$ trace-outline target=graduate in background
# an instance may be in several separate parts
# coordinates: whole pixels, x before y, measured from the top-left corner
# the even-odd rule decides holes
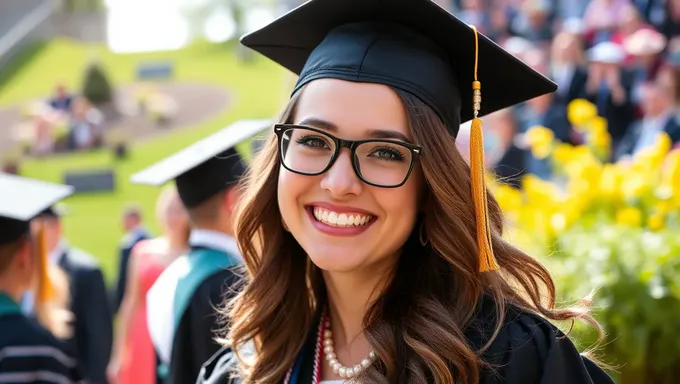
[[[246,169],[246,164],[234,147],[263,129],[263,125],[241,124],[237,123],[212,135],[132,176],[132,182],[158,186],[174,179],[181,201],[187,209],[192,225],[192,230],[189,241],[191,251],[174,261],[160,276],[149,291],[147,297],[147,316],[150,335],[162,364],[170,370],[158,373],[167,375],[166,382],[181,384],[195,382],[202,364],[221,347],[215,340],[217,330],[221,327],[216,309],[226,295],[231,295],[238,276],[232,268],[241,264],[241,256],[233,234],[232,211],[239,196],[238,183]]]
[[[46,208],[33,222],[43,229],[45,234],[44,238],[49,260],[52,266],[57,267],[67,274],[70,287],[70,311],[73,316],[73,335],[65,339],[65,343],[70,352],[76,356],[88,383],[104,384],[107,382],[105,372],[109,359],[113,335],[112,313],[103,275],[98,263],[94,257],[83,251],[69,245],[62,235],[61,215],[65,212],[58,206]]]
[[[68,318],[52,307],[57,294],[51,282],[48,262],[38,239],[32,239],[30,220],[47,207],[72,193],[72,187],[46,183],[11,175],[0,173],[0,383],[75,383],[81,380],[76,359],[66,352],[62,345],[52,333],[35,321],[23,314],[19,305],[22,295],[27,291],[36,287],[38,316],[39,322],[49,324],[58,332],[67,328]]]
[[[152,237],[143,224],[143,216],[140,208],[134,205],[130,205],[123,211],[122,223],[125,234],[121,240],[119,247],[118,276],[111,298],[112,310],[113,314],[118,314],[127,285],[127,277],[129,260],[134,246],[139,242]]]

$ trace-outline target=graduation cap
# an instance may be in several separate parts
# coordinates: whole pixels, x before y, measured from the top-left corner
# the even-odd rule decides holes
[[[4,173],[0,173],[0,245],[13,242],[30,231],[30,221],[57,202],[73,193],[73,187],[64,185],[54,184]]]
[[[184,149],[135,174],[131,178],[132,183],[160,186],[174,179],[180,199],[188,209],[196,206],[222,191],[237,183],[246,171],[246,164],[235,148],[235,146],[265,129],[269,126],[260,124],[249,124],[245,121],[235,123],[224,129],[195,143]]]
[[[324,78],[383,84],[411,93],[433,109],[455,137],[461,123],[474,119],[471,134],[471,163],[472,191],[477,221],[477,234],[480,257],[480,271],[498,269],[493,255],[484,178],[483,145],[480,116],[508,107],[556,90],[557,85],[510,54],[486,37],[430,0],[311,0],[284,15],[262,28],[243,37],[242,43],[299,75],[293,94],[312,80]],[[483,81],[485,94],[484,108],[481,108],[481,83]]]

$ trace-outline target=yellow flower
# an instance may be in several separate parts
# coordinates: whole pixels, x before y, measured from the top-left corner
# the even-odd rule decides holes
[[[665,224],[665,218],[663,214],[662,214],[657,213],[652,215],[648,218],[647,225],[650,229],[655,231],[659,230],[663,228]]]
[[[617,224],[624,225],[634,227],[640,227],[642,220],[642,213],[639,209],[632,207],[621,208],[617,213]]]
[[[584,99],[576,99],[568,104],[567,114],[569,122],[573,125],[578,129],[583,126],[590,120],[597,116],[597,107],[592,103]]]
[[[556,145],[556,146],[553,152],[553,158],[557,163],[561,164],[565,164],[572,160],[574,156],[574,148],[572,145],[564,143],[560,143]]]
[[[535,204],[540,207],[546,207],[550,205],[554,206],[562,202],[562,194],[558,187],[554,183],[542,180],[542,179],[529,173],[528,175],[524,176],[522,180],[523,189],[526,196],[526,200],[528,204]]]
[[[632,166],[633,170],[646,175],[650,177],[658,174],[663,164],[666,154],[666,153],[661,150],[662,148],[658,146],[655,146],[646,148],[637,153],[633,158],[633,162]]]
[[[534,126],[527,131],[525,137],[533,155],[535,157],[539,159],[544,159],[550,155],[554,142],[554,133],[549,129],[543,126]]]
[[[515,212],[521,210],[522,206],[522,193],[517,189],[510,186],[501,184],[496,186],[494,193],[495,197],[499,203],[503,212]]]
[[[596,148],[601,149],[608,149],[611,144],[611,138],[610,134],[606,131],[593,131],[589,137],[591,145]]]
[[[594,134],[608,134],[608,122],[604,117],[596,116],[591,119],[587,123],[589,131]]]
[[[663,182],[667,185],[672,186],[676,192],[676,193],[680,194],[680,150],[673,150],[667,155],[664,166],[663,173]]]
[[[649,188],[647,181],[643,174],[635,172],[632,172],[624,179],[621,185],[621,190],[624,197],[628,199],[637,198],[641,197]]]
[[[599,187],[602,194],[607,197],[614,197],[620,191],[620,187],[622,179],[623,179],[622,175],[621,168],[615,164],[605,164],[602,170]]]
[[[654,145],[655,150],[659,153],[666,155],[670,150],[672,146],[672,141],[668,134],[664,132],[657,135]]]

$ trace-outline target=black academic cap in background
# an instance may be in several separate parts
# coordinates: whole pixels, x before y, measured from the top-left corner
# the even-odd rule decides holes
[[[16,240],[30,231],[30,221],[54,204],[73,193],[74,189],[70,186],[54,184],[4,173],[0,173],[0,245],[6,244]]]
[[[436,112],[456,136],[460,124],[473,119],[472,94],[475,60],[475,36],[471,27],[429,0],[311,0],[260,29],[243,37],[241,42],[300,76],[294,92],[313,79],[327,78],[384,84],[409,92],[419,98]],[[480,35],[478,79],[482,84],[484,99],[480,116],[508,107],[556,90],[556,84],[529,67],[484,36]]]
[[[211,197],[237,183],[245,172],[247,165],[235,148],[240,143],[269,127],[261,124],[249,124],[246,120],[232,125],[199,141],[135,174],[131,178],[132,183],[160,186],[174,179],[180,197],[184,205],[189,208],[194,207],[207,200]]]

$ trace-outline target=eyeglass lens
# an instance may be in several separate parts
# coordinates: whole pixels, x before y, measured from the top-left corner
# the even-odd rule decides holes
[[[368,141],[357,145],[354,152],[355,156],[352,160],[359,177],[368,183],[386,187],[400,185],[408,177],[413,159],[413,155],[409,148],[396,143],[385,141]],[[331,136],[313,130],[302,128],[288,128],[281,134],[281,149],[282,159],[286,168],[301,174],[315,175],[326,171],[330,163],[337,155],[336,143]]]

